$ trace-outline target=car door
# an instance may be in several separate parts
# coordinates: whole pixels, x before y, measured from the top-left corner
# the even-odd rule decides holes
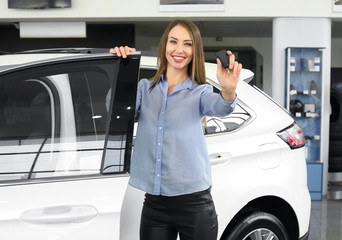
[[[134,119],[136,91],[138,78],[140,55],[131,55],[126,61],[108,54],[85,56],[52,62],[28,65],[21,68],[13,68],[9,71],[0,73],[0,225],[1,239],[9,240],[90,239],[119,239],[120,232],[120,215],[128,181]]]

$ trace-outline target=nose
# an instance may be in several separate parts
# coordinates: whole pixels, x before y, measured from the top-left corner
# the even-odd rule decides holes
[[[183,53],[184,51],[183,46],[184,45],[179,43],[177,44],[176,53]]]

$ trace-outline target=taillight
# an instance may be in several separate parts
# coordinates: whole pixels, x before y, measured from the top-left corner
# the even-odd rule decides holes
[[[299,148],[304,146],[305,144],[305,140],[303,130],[300,125],[298,125],[295,121],[292,125],[287,128],[283,130],[278,132],[277,135],[289,145],[291,149]]]

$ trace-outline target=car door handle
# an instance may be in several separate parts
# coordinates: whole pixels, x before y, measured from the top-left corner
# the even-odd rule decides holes
[[[81,223],[89,221],[97,216],[98,212],[95,207],[87,205],[65,205],[61,206],[56,206],[30,210],[27,211],[22,214],[21,219],[22,221],[33,224],[50,224],[73,223]]]
[[[228,162],[231,158],[231,154],[227,152],[222,152],[224,153],[217,153],[209,154],[210,161],[212,166],[225,164],[228,163]]]

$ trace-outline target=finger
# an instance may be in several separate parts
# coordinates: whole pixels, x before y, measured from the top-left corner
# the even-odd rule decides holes
[[[117,55],[119,57],[121,57],[121,54],[119,49],[117,46],[113,48],[113,53]]]
[[[114,46],[113,48],[111,48],[109,52],[112,54],[116,54],[114,47],[115,48]]]
[[[126,58],[127,56],[125,50],[126,49],[122,46],[120,46],[119,50],[123,58]]]
[[[220,60],[218,58],[216,59],[217,63],[217,75],[218,79],[222,74],[222,71],[225,70]]]
[[[233,69],[235,61],[235,56],[232,52],[228,50],[227,53],[229,57],[229,61],[230,65],[229,63],[229,68],[230,70]]]
[[[223,68],[221,61],[220,62],[219,58],[216,59],[217,63],[217,70],[221,69],[222,66]]]
[[[239,63],[236,61],[234,63],[233,70],[232,71],[234,76],[238,76]]]
[[[242,65],[243,64],[239,63],[238,70],[238,74],[239,76],[242,70]]]
[[[125,46],[124,49],[126,56],[128,56],[132,50],[132,49],[127,46]]]
[[[131,48],[131,47],[126,46],[124,47],[125,49],[126,55],[129,55],[131,51],[132,52],[135,52],[137,50],[135,48]]]
[[[234,65],[233,74],[234,77],[238,79],[236,80],[239,80],[241,71],[242,69],[242,64],[237,62],[237,60]]]

